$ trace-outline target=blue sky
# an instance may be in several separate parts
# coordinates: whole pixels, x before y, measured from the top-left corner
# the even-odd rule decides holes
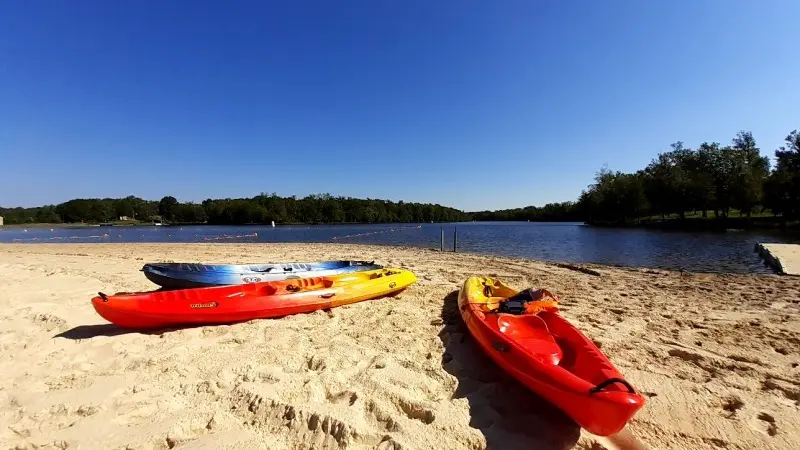
[[[172,194],[182,201],[253,196],[262,191],[301,196],[314,193],[440,203],[468,210],[505,208],[576,199],[602,165],[625,171],[637,170],[678,139],[693,147],[706,140],[728,143],[739,130],[752,130],[764,154],[771,154],[789,132],[800,127],[799,1],[682,0],[658,2],[509,0],[221,2],[202,1],[134,2],[33,0],[0,2],[0,206],[30,206],[60,202],[77,197],[114,197],[133,195],[153,199]]]

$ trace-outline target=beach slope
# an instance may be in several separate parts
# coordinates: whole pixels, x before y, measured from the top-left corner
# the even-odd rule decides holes
[[[328,244],[36,244],[0,246],[0,448],[39,449],[312,449],[612,449],[606,441],[581,432],[568,418],[499,371],[469,338],[456,308],[457,290],[469,275],[497,276],[516,288],[545,287],[561,298],[562,314],[595,341],[632,384],[647,396],[647,403],[630,424],[631,432],[653,449],[800,449],[800,278],[771,275],[718,275],[590,266],[585,271],[544,262],[403,248]],[[146,261],[249,263],[325,259],[365,259],[414,271],[419,282],[398,296],[279,319],[141,333],[109,325],[93,311],[89,299],[99,291],[110,293],[157,289],[138,271]]]

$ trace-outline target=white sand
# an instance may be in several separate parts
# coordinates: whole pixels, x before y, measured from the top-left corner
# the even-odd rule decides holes
[[[597,342],[627,378],[650,398],[631,424],[630,431],[653,449],[800,449],[800,314],[800,279],[776,276],[700,275],[594,266],[600,277],[539,262],[412,249],[350,245],[112,244],[0,245],[0,448],[139,449],[325,449],[604,449],[602,441],[582,432],[559,412],[500,372],[472,343],[455,308],[455,293],[468,275],[495,275],[518,287],[546,287],[561,298],[563,314]],[[107,323],[93,311],[88,299],[96,293],[156,289],[139,271],[144,262],[160,260],[240,263],[341,258],[374,259],[381,264],[411,268],[420,280],[398,298],[370,301],[310,314],[224,326],[211,326],[148,334],[125,331]]]

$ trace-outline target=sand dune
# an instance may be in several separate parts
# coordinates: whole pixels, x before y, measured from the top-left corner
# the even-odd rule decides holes
[[[601,449],[613,446],[578,429],[568,418],[500,372],[469,338],[455,306],[457,290],[468,275],[498,276],[515,287],[546,287],[561,298],[563,314],[596,341],[628,379],[648,396],[648,402],[632,422],[629,430],[652,449],[800,449],[800,279],[775,276],[715,275],[592,266],[599,276],[541,262],[413,249],[347,245],[123,244],[0,245],[0,448],[37,449],[505,449]],[[384,265],[410,268],[419,282],[398,297],[365,302],[323,312],[237,324],[141,333],[115,328],[96,315],[88,300],[96,293],[156,289],[138,270],[146,261],[242,262],[371,258]]]

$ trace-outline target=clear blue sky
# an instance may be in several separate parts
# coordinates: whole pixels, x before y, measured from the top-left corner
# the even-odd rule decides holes
[[[153,200],[170,194],[182,201],[253,196],[262,191],[301,196],[314,193],[440,203],[468,210],[505,208],[575,199],[602,165],[625,171],[637,170],[678,139],[693,147],[706,140],[728,143],[739,130],[752,130],[764,153],[771,155],[789,131],[800,127],[799,1],[743,0],[607,1],[460,0],[235,2],[175,1],[0,0],[0,205],[27,206],[61,202],[76,197],[118,197],[132,194]]]

